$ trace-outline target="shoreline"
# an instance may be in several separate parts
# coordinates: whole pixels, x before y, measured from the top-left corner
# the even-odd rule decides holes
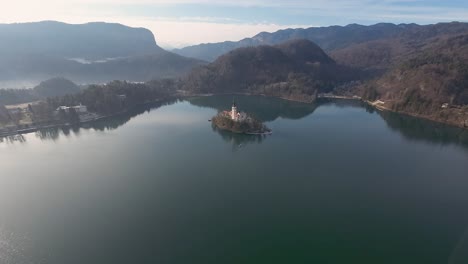
[[[396,111],[382,105],[378,104],[376,104],[368,100],[360,100],[363,102],[379,111],[384,111],[405,115],[410,116],[416,118],[427,120],[435,123],[442,124],[448,126],[454,127],[465,130],[468,130],[468,127],[465,120],[465,124],[463,125],[459,123],[442,121],[440,119],[428,116],[404,111]]]
[[[77,123],[69,124],[71,123],[64,123],[48,125],[40,126],[33,126],[25,128],[17,129],[14,128],[10,129],[4,128],[0,128],[0,138],[2,138],[25,134],[32,133],[45,129],[58,128],[63,128],[77,126],[81,126],[90,123],[100,121],[105,119],[115,117],[127,113],[131,111],[137,107],[139,107],[156,103],[166,100],[170,99],[172,97],[167,97],[169,98],[160,99],[142,103],[129,108],[122,111],[118,112],[108,115],[101,115],[97,114],[98,117],[88,120],[81,121]],[[176,95],[174,98],[178,98]],[[1,132],[5,129],[6,131]]]
[[[296,102],[301,103],[314,103],[318,99],[343,100],[351,100],[360,101],[380,111],[387,111],[400,114],[422,119],[441,124],[465,130],[468,130],[468,125],[463,126],[462,124],[452,122],[448,122],[435,118],[423,115],[402,111],[395,111],[382,105],[376,104],[368,100],[365,100],[358,96],[351,96],[329,95],[318,95],[315,101],[309,102],[311,101],[298,100],[294,99],[275,96],[271,96],[263,94],[238,93],[220,93],[218,94],[203,94],[197,95],[199,94],[186,95],[186,97],[210,96],[223,95],[235,95],[256,96],[260,96],[276,98],[284,100]]]
[[[250,135],[252,136],[257,135],[255,136],[264,135],[272,135],[273,133],[273,131],[263,132],[245,132],[232,130],[215,125],[217,129],[221,129],[220,130],[229,132],[240,135]]]
[[[311,104],[317,101],[317,99],[344,100],[354,100],[363,102],[379,111],[386,111],[405,115],[426,120],[437,123],[465,130],[468,130],[468,127],[465,122],[465,126],[452,122],[446,122],[439,119],[423,115],[402,111],[395,111],[382,105],[361,98],[357,96],[320,95],[313,101],[308,101],[268,95],[262,94],[238,93],[221,93],[191,94],[183,94],[177,93],[172,96],[165,98],[142,103],[119,112],[108,115],[100,115],[99,117],[89,120],[81,121],[75,124],[65,123],[40,126],[33,126],[19,129],[17,128],[0,128],[0,138],[31,133],[44,129],[78,126],[85,124],[94,122],[124,114],[140,106],[143,106],[159,102],[172,98],[181,99],[197,97],[222,96],[235,95],[254,96],[271,97],[294,102]],[[225,130],[235,133],[253,135],[269,135],[273,132],[257,133],[253,133],[237,132],[229,130]]]
[[[241,121],[235,121],[230,118],[225,116],[220,113],[219,112],[216,116],[212,117],[211,121],[211,125],[217,129],[237,134],[252,135],[272,135],[272,130],[265,126],[261,121],[253,119]]]

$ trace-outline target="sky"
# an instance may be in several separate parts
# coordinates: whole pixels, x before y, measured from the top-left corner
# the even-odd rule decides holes
[[[270,0],[239,0],[233,1],[211,0],[24,0],[0,0],[0,23],[33,22],[47,20],[55,20],[70,23],[82,23],[98,21],[115,22],[134,27],[145,27],[152,31],[159,46],[167,48],[179,48],[184,46],[210,42],[218,42],[228,40],[236,41],[246,37],[250,37],[262,31],[272,32],[280,29],[289,28],[341,25],[355,23],[367,25],[383,22],[428,24],[440,22],[459,21],[468,22],[468,0],[462,0],[359,0],[292,0],[288,1]]]

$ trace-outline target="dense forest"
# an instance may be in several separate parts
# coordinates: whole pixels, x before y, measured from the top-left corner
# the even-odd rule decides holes
[[[89,112],[102,116],[110,115],[129,110],[138,105],[167,98],[174,94],[177,83],[175,80],[168,79],[151,81],[146,83],[131,83],[123,81],[115,81],[102,85],[91,85],[87,88],[77,93],[73,93],[60,96],[50,97],[40,101],[28,104],[27,109],[19,111],[8,111],[4,105],[0,104],[0,124],[21,127],[32,125],[49,125],[67,123],[76,123],[80,122],[79,114],[72,108],[66,112],[63,110],[55,111],[61,106],[73,106],[82,105],[86,106]]]
[[[371,100],[379,99],[385,101],[385,107],[394,111],[409,113],[462,126],[466,125],[468,110],[466,106],[468,102],[468,33],[451,37],[442,38],[432,42],[426,47],[395,66],[381,77],[375,79],[364,84],[360,89],[364,99]]]
[[[294,40],[275,46],[265,46],[240,48],[220,57],[214,62],[206,66],[202,66],[195,69],[183,80],[183,89],[195,93],[240,93],[259,94],[280,97],[300,101],[310,102],[314,101],[318,92],[327,92],[332,90],[336,85],[359,78],[359,72],[347,67],[336,64],[326,53],[315,44],[307,40]]]
[[[60,106],[67,106],[83,104],[88,107],[88,111],[95,112],[100,114],[107,115],[122,111],[133,107],[137,105],[157,100],[174,94],[174,88],[178,82],[171,79],[165,79],[161,80],[156,80],[145,83],[131,83],[124,81],[115,81],[102,85],[91,85],[79,93],[67,95],[59,97],[51,97],[46,100],[47,104],[52,108],[56,108]]]

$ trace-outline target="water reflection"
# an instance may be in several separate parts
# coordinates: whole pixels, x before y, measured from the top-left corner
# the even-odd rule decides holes
[[[292,119],[296,120],[312,115],[317,108],[332,105],[342,108],[348,107],[357,108],[364,108],[368,113],[373,114],[377,113],[386,123],[390,129],[400,134],[406,139],[412,141],[422,141],[440,145],[457,144],[468,148],[468,131],[463,129],[405,115],[389,112],[376,111],[373,107],[356,100],[333,100],[321,99],[315,104],[300,103],[274,98],[258,96],[234,96],[218,96],[190,98],[186,100],[194,106],[210,108],[220,111],[229,109],[234,98],[238,104],[240,109],[252,115],[265,122],[271,122],[279,118]],[[58,127],[45,129],[35,132],[35,137],[41,140],[48,140],[55,141],[62,137],[73,135],[79,136],[83,129],[87,130],[106,131],[113,130],[124,125],[133,118],[143,113],[168,105],[178,103],[178,98],[138,107],[126,113],[74,127]],[[268,136],[239,135],[213,128],[225,141],[231,143],[236,150],[246,144],[258,144],[263,142]],[[22,135],[0,137],[0,143],[13,144],[26,142],[27,138]]]
[[[5,264],[28,263],[43,263],[41,259],[36,259],[27,253],[30,249],[30,244],[31,240],[26,236],[19,236],[11,232],[7,232],[0,226],[0,263]]]
[[[452,253],[449,258],[448,264],[463,264],[467,263],[468,257],[468,227],[466,230],[455,247]]]
[[[190,104],[200,107],[205,107],[215,109],[219,112],[225,110],[229,110],[233,100],[235,100],[240,110],[246,112],[264,122],[270,122],[275,120],[278,118],[293,119],[297,120],[305,117],[313,113],[317,108],[317,104],[311,104],[288,101],[276,98],[259,96],[223,95],[224,96],[208,97],[199,97],[187,99]],[[212,125],[214,131],[218,133],[225,141],[232,145],[233,152],[240,150],[249,144],[260,144],[270,136],[268,135],[249,135],[233,133],[231,132],[218,129]]]
[[[385,121],[390,129],[398,132],[406,139],[412,141],[423,141],[435,144],[447,145],[448,144],[459,144],[468,147],[468,131],[464,129],[445,125],[427,120],[404,115],[386,111],[378,111],[378,113]]]
[[[232,145],[232,151],[236,151],[240,150],[249,144],[259,144],[263,142],[269,135],[250,135],[234,133],[227,131],[219,129],[216,126],[212,125],[212,127],[213,131],[217,132],[223,139],[223,140]]]
[[[317,102],[319,107],[332,104],[339,107],[345,107],[364,108],[368,113],[372,114],[377,113],[386,123],[390,129],[401,134],[406,139],[410,141],[422,141],[433,144],[438,144],[442,145],[455,144],[468,147],[468,130],[439,123],[428,120],[397,113],[386,111],[379,111],[365,103],[357,100],[326,99],[322,99]]]
[[[341,108],[350,108],[348,107],[357,108],[365,108],[367,112],[371,113],[375,113],[375,108],[374,108],[363,102],[359,100],[339,99],[338,99],[319,98],[317,101],[317,106],[319,107],[328,105],[332,105]]]
[[[22,135],[10,135],[12,136],[0,137],[0,143],[24,143],[26,140],[24,136]]]
[[[125,113],[99,120],[75,126],[65,126],[42,129],[35,132],[35,137],[41,140],[48,140],[55,141],[64,136],[68,137],[71,135],[79,136],[83,128],[85,130],[108,131],[116,129],[124,125],[136,116],[167,105],[171,105],[180,101],[177,99],[164,100],[166,101],[157,102],[137,107]],[[22,143],[26,142],[26,138],[22,135],[11,135],[13,136],[0,137],[0,143]]]
[[[207,97],[199,97],[187,99],[187,101],[196,106],[213,108],[218,111],[229,110],[233,100],[235,100],[240,110],[248,113],[264,122],[270,122],[275,120],[279,117],[289,119],[301,119],[311,114],[316,110],[317,106],[316,104],[299,103],[276,98],[259,96],[238,96],[240,95],[232,96],[225,96]]]

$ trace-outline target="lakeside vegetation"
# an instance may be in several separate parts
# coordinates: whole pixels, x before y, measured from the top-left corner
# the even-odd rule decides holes
[[[365,83],[360,88],[363,99],[371,101],[380,100],[386,103],[381,107],[387,110],[404,113],[462,127],[468,127],[468,34],[442,38],[431,43],[421,51],[414,54],[407,59],[397,64],[385,74],[380,77]]]
[[[383,46],[375,42],[350,47],[333,54],[333,59],[314,43],[307,40],[291,40],[279,45],[269,46],[246,47],[231,51],[210,64],[198,67],[185,77],[180,79],[166,79],[141,83],[114,81],[104,85],[90,85],[84,89],[67,80],[60,78],[45,81],[33,89],[7,90],[0,90],[0,127],[6,127],[22,129],[32,126],[39,126],[83,122],[75,110],[55,112],[59,106],[76,106],[82,104],[86,106],[88,111],[99,116],[106,116],[126,111],[137,105],[172,96],[186,96],[202,94],[229,94],[233,93],[271,96],[296,101],[311,103],[315,101],[319,94],[344,95],[348,97],[358,96],[383,110],[394,111],[462,127],[468,127],[468,35],[465,24],[442,24],[433,26],[434,29],[454,29],[443,33],[420,29],[413,29],[424,34],[414,37],[405,34],[389,37]],[[12,108],[12,104],[28,103],[18,109]],[[419,44],[415,46],[407,41],[413,38]],[[366,61],[365,65],[354,64],[355,60]],[[393,52],[380,52],[379,48],[389,49]],[[378,75],[376,69],[383,70]],[[372,76],[367,74],[374,71]]]
[[[218,114],[211,119],[212,125],[220,129],[230,131],[235,133],[252,134],[264,134],[271,133],[271,130],[265,126],[262,122],[252,117],[248,117],[246,120],[236,121],[232,120],[230,117],[226,116],[222,113]]]
[[[4,105],[0,105],[0,133],[3,134],[13,133],[19,130],[53,126],[67,124],[76,124],[84,121],[80,117],[81,113],[72,108],[66,111],[62,109],[57,111],[60,106],[70,106],[83,105],[87,107],[87,120],[91,120],[127,111],[139,105],[165,99],[173,96],[175,92],[174,88],[176,84],[175,80],[166,79],[164,80],[157,80],[145,83],[131,83],[123,81],[115,81],[102,85],[91,85],[87,88],[77,93],[47,98],[38,102],[27,104],[22,108],[7,109]]]

